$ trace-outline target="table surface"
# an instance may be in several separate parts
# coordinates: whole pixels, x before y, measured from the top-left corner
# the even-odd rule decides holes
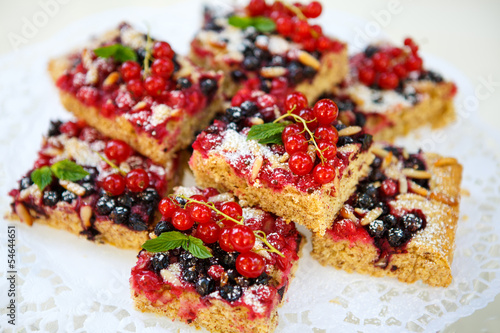
[[[479,102],[479,117],[496,131],[500,131],[500,113],[497,107],[500,103],[500,67],[497,62],[500,57],[500,42],[498,33],[500,29],[500,1],[490,0],[467,1],[463,0],[452,0],[433,1],[429,0],[411,1],[356,0],[346,1],[323,0],[324,6],[353,14],[368,21],[365,31],[368,35],[372,29],[382,29],[393,41],[400,41],[407,36],[412,36],[424,52],[440,57],[458,68],[468,77],[475,88],[475,92]],[[21,1],[2,1],[0,5],[0,55],[12,52],[16,46],[9,37],[14,34],[24,37],[17,47],[22,47],[46,40],[76,20],[95,13],[119,7],[137,5],[161,8],[182,0],[143,0],[139,3],[132,0],[85,0],[25,0]],[[446,328],[443,332],[498,332],[500,325],[500,296],[497,296],[494,302]],[[26,21],[32,21],[43,10],[49,13],[50,18],[30,36],[22,35],[22,28]]]

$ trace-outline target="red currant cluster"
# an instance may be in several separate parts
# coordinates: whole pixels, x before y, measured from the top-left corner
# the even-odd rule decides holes
[[[368,86],[376,84],[383,89],[395,89],[399,84],[400,80],[405,80],[408,76],[409,72],[418,71],[422,68],[422,60],[418,54],[418,47],[411,38],[407,38],[403,41],[406,48],[391,47],[379,48],[373,46],[369,46],[366,51],[353,59],[353,63],[357,70],[359,81]]]
[[[154,60],[151,66],[151,75],[148,75],[143,81],[142,76],[142,66],[137,62],[129,60],[123,63],[120,68],[120,72],[123,79],[126,82],[127,88],[135,98],[139,98],[143,96],[145,91],[152,96],[160,96],[167,87],[168,80],[174,71],[174,65],[173,61],[174,53],[170,46],[167,42],[160,41],[154,44],[151,52]]]
[[[182,206],[174,199],[168,197],[161,200],[159,204],[159,210],[165,220],[170,221],[173,226],[177,229],[183,231],[191,229],[197,223],[196,228],[192,234],[207,244],[218,242],[221,249],[227,252],[231,252],[236,251],[240,253],[236,260],[236,269],[242,275],[251,278],[255,278],[261,275],[265,268],[265,262],[264,258],[256,253],[251,251],[255,244],[256,237],[262,239],[262,236],[255,233],[250,227],[243,224],[242,219],[243,212],[242,208],[238,203],[230,201],[226,202],[209,203],[207,198],[218,192],[210,188],[203,191],[204,195],[194,195],[188,198],[184,197],[180,200],[187,200],[186,205]],[[270,251],[279,252],[265,240],[266,245],[270,246]]]
[[[287,4],[281,1],[276,1],[271,5],[267,5],[265,0],[251,0],[246,8],[249,16],[265,16],[269,17],[275,21],[277,32],[286,37],[291,38],[294,42],[299,43],[303,46],[305,50],[311,52],[317,50],[321,52],[329,50],[337,51],[343,48],[343,45],[337,41],[332,40],[323,34],[322,28],[318,25],[308,23],[307,18],[318,18],[322,11],[322,5],[317,1],[312,1],[307,6],[299,3],[291,4]]]
[[[324,184],[333,180],[336,174],[335,167],[338,162],[337,155],[337,149],[338,133],[333,124],[337,120],[338,112],[338,107],[333,101],[326,99],[319,100],[313,108],[309,108],[307,99],[301,92],[295,92],[287,95],[285,102],[285,106],[289,113],[296,122],[285,127],[282,133],[282,139],[286,151],[290,156],[288,162],[290,168],[293,173],[301,176],[306,175],[312,172],[315,181],[320,184]]]

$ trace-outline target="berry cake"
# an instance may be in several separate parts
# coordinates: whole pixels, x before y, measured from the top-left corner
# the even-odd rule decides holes
[[[173,184],[178,160],[174,159],[168,167],[160,166],[135,152],[125,142],[107,138],[81,121],[62,123],[58,121],[51,123],[48,135],[44,140],[33,168],[20,180],[18,189],[14,189],[9,193],[13,198],[11,218],[18,219],[27,224],[41,223],[77,234],[85,235],[88,239],[109,243],[121,248],[139,249],[144,241],[148,239],[148,230],[154,228],[156,206],[160,198]]]
[[[369,151],[372,141],[370,135],[363,133],[362,128],[357,126],[346,127],[336,120],[338,112],[335,103],[327,99],[318,101],[313,108],[308,107],[308,101],[302,93],[296,92],[287,95],[284,108],[287,112],[280,112],[278,106],[274,104],[275,98],[262,92],[254,91],[247,100],[227,109],[225,114],[199,135],[193,145],[194,151],[189,163],[198,184],[232,192],[250,205],[256,205],[286,219],[303,225],[315,232],[324,233],[344,203],[354,191],[359,179],[367,175],[370,164],[374,157]]]
[[[244,8],[239,8],[224,12],[218,8],[205,8],[204,25],[191,43],[191,59],[197,64],[208,69],[220,69],[225,73],[224,92],[230,98],[250,80],[254,88],[275,94],[285,94],[291,89],[303,92],[310,101],[316,100],[320,94],[330,89],[332,85],[340,83],[348,72],[348,63],[347,48],[345,44],[324,35],[320,26],[307,19],[319,17],[323,8],[316,0],[305,6],[277,1],[268,6],[264,0],[253,0]]]
[[[152,41],[150,37],[135,30],[128,24],[123,23],[116,29],[108,32],[82,50],[64,57],[52,60],[49,64],[49,71],[59,90],[63,105],[70,111],[109,137],[125,141],[136,150],[159,164],[164,164],[174,157],[178,150],[186,148],[194,139],[194,132],[207,126],[216,112],[220,110],[221,96],[222,74],[211,71],[203,71],[195,66],[186,58],[174,53],[169,44],[163,41]]]
[[[346,203],[324,237],[313,235],[313,247],[312,256],[324,265],[330,265],[350,272],[354,271],[375,276],[386,276],[397,277],[400,281],[411,283],[419,279],[432,286],[448,286],[452,279],[451,269],[454,247],[455,230],[459,214],[460,188],[462,167],[454,158],[444,157],[431,153],[408,154],[404,149],[390,146],[372,148],[377,157],[372,163],[370,175],[359,183],[357,190]]]
[[[294,272],[304,240],[293,224],[258,208],[242,207],[231,194],[219,192],[212,188],[203,189],[179,187],[173,196],[162,199],[159,205],[163,220],[157,224],[151,239],[145,243],[131,274],[130,282],[135,306],[138,310],[156,313],[216,332],[273,332],[278,323],[277,307],[281,304]]]
[[[414,128],[426,125],[430,125],[434,128],[442,127],[455,119],[453,99],[456,93],[456,86],[451,82],[444,80],[442,76],[432,71],[423,68],[423,62],[418,53],[418,47],[412,39],[406,38],[402,48],[385,43],[370,45],[362,52],[353,56],[350,60],[351,72],[347,79],[341,84],[333,88],[333,93],[322,97],[332,98],[338,105],[340,110],[339,118],[344,124],[362,126],[369,133],[373,135],[375,140],[391,141],[398,136],[405,135]]]

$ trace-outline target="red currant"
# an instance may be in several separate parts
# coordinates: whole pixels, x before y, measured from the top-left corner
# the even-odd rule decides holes
[[[143,169],[138,168],[138,169],[131,170],[127,175],[126,178],[126,184],[130,191],[135,192],[141,192],[145,190],[149,185],[149,177],[146,171]]]
[[[332,100],[326,99],[322,99],[315,103],[313,110],[317,120],[320,125],[328,125],[337,119],[338,113],[338,108],[336,104]]]
[[[207,272],[210,277],[216,281],[218,281],[221,279],[222,275],[224,272],[224,268],[220,265],[211,265],[208,270]]]
[[[143,96],[144,92],[144,88],[143,83],[140,79],[133,79],[127,82],[127,89],[135,98],[139,98]]]
[[[131,156],[133,152],[131,147],[126,143],[120,140],[111,140],[107,142],[104,152],[107,158],[119,164],[127,160]]]
[[[404,41],[404,45],[408,46],[411,50],[413,54],[416,54],[418,51],[418,47],[414,41],[410,38],[406,38]]]
[[[201,224],[209,222],[211,219],[212,214],[212,210],[208,207],[204,205],[196,203],[192,203],[188,205],[188,210],[190,215],[193,220]]]
[[[215,196],[219,194],[219,191],[216,189],[212,187],[208,187],[202,191],[204,196],[207,198],[209,198]]]
[[[120,68],[120,72],[124,81],[129,81],[135,79],[139,79],[141,76],[141,68],[140,64],[134,61],[128,60],[123,63]]]
[[[412,54],[406,59],[405,66],[408,71],[411,71],[420,70],[423,62],[421,58],[417,56]]]
[[[320,16],[322,11],[322,4],[317,1],[311,1],[303,10],[303,14],[308,18],[316,18]]]
[[[390,72],[382,73],[379,76],[378,81],[378,85],[383,89],[394,89],[398,86],[399,82],[399,80],[398,76],[394,73]]]
[[[279,234],[274,232],[274,233],[269,234],[267,237],[267,241],[274,247],[278,250],[281,251],[286,246],[286,242],[284,238]]]
[[[400,64],[396,64],[393,68],[393,72],[401,79],[405,79],[407,77],[408,73],[404,65]]]
[[[321,36],[317,39],[316,44],[316,45],[319,51],[326,51],[330,49],[332,45],[331,40],[327,37],[325,36]]]
[[[300,176],[302,176],[308,174],[312,169],[314,164],[312,159],[307,153],[303,152],[298,152],[296,153],[291,155],[288,162],[290,168],[292,172]]]
[[[293,25],[292,20],[288,17],[281,17],[276,20],[276,28],[279,34],[286,36],[288,36],[292,33],[293,29]]]
[[[336,156],[337,150],[337,146],[333,143],[325,141],[323,141],[318,143],[318,147],[322,152],[323,157],[327,159],[327,160],[331,160],[335,158]],[[317,152],[319,158],[319,151],[318,153]]]
[[[97,101],[99,97],[99,93],[97,89],[93,87],[84,86],[77,91],[76,97],[85,104],[93,106]]]
[[[59,129],[61,133],[65,134],[70,137],[77,137],[79,134],[81,130],[81,129],[76,122],[68,121],[60,126]]]
[[[185,209],[179,208],[174,211],[172,218],[172,224],[176,229],[181,230],[187,230],[191,228],[193,226],[194,222],[187,211]]]
[[[250,251],[253,247],[255,243],[255,236],[252,230],[248,226],[242,225],[236,225],[231,228],[230,239],[231,243],[233,246],[234,250],[238,251],[238,252],[242,253]]]
[[[101,114],[106,117],[111,117],[115,114],[116,108],[116,107],[112,100],[109,99],[102,105],[101,110]]]
[[[310,38],[305,39],[301,42],[303,47],[306,51],[311,52],[315,51],[316,47],[316,41],[314,38],[310,37]]]
[[[222,206],[220,210],[225,214],[232,218],[236,220],[240,220],[243,214],[242,208],[238,203],[234,202],[227,202],[222,205]],[[235,222],[225,219],[222,222],[228,225],[233,225],[234,223]]]
[[[248,13],[249,11],[250,16],[258,16],[264,14],[265,11],[267,7],[265,0],[251,0],[248,5],[247,7]]]
[[[167,58],[159,58],[161,59],[156,59],[153,63],[151,67],[151,70],[153,74],[164,78],[169,78],[173,72],[174,70],[174,66],[173,61]]]
[[[108,176],[103,180],[102,185],[103,189],[110,193],[110,194],[115,196],[120,195],[124,192],[125,188],[125,180],[121,175],[117,174],[113,174]]]
[[[319,164],[314,168],[313,172],[313,176],[315,181],[320,184],[324,184],[328,183],[334,179],[336,174],[334,168],[328,164]]]
[[[308,102],[307,99],[304,94],[303,94],[299,92],[294,92],[287,95],[285,101],[285,107],[287,111],[289,111],[293,109],[293,113],[298,114],[299,114],[299,110],[300,111],[308,106]]]
[[[302,38],[309,37],[311,33],[311,28],[307,21],[299,20],[298,19],[295,23],[295,33],[296,33],[298,37]]]
[[[167,218],[172,217],[173,214],[178,207],[169,197],[164,197],[160,202],[158,207],[160,212],[164,218]]]
[[[358,77],[360,82],[367,86],[371,86],[374,82],[376,73],[374,69],[365,67],[362,67],[358,69]]]
[[[298,134],[302,133],[303,130],[299,124],[290,124],[285,127],[282,133],[282,141],[284,142],[286,138],[287,137],[291,135]]]
[[[355,233],[356,231],[356,227],[352,221],[348,219],[345,219],[338,221],[333,224],[333,232],[342,237],[347,237]]]
[[[396,181],[395,181],[391,179],[387,179],[383,181],[379,189],[379,190],[383,196],[390,197],[394,196],[396,195],[398,191],[398,187]]]
[[[217,224],[213,222],[211,222],[207,223],[199,224],[196,230],[196,237],[200,238],[202,241],[208,244],[215,243],[219,238],[220,232],[220,228]]]
[[[152,54],[155,59],[172,59],[174,55],[174,53],[169,43],[162,41],[155,43],[152,50]]]
[[[236,268],[239,273],[244,276],[250,278],[256,278],[260,276],[264,272],[265,266],[265,260],[259,255],[253,252],[241,253],[236,260]]]
[[[303,118],[307,123],[307,127],[310,131],[314,131],[318,126],[318,122],[316,118],[312,109],[310,108],[305,108],[299,112],[299,116]],[[302,127],[302,124],[298,125]]]
[[[205,196],[206,195],[192,195],[190,198],[190,199],[202,202],[207,202],[207,200]]]
[[[225,228],[220,232],[219,239],[219,244],[222,250],[226,251],[227,252],[233,252],[234,250],[233,246],[230,240],[231,236],[231,228]]]
[[[314,131],[314,136],[317,142],[326,142],[331,143],[335,145],[338,141],[338,131],[332,126],[320,126]]]
[[[293,135],[287,136],[283,142],[284,142],[284,146],[287,153],[291,155],[292,154],[296,152],[306,152],[308,148],[308,142],[304,136],[305,135],[299,134],[295,134]]]
[[[389,58],[386,53],[378,52],[374,54],[372,58],[374,64],[375,70],[382,72],[387,70],[387,69],[389,65]]]
[[[161,77],[157,76],[148,76],[144,82],[144,84],[145,88],[148,93],[153,96],[159,96],[166,88],[166,84],[165,80]]]

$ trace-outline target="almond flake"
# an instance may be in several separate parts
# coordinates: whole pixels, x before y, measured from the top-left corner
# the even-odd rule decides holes
[[[422,196],[427,197],[429,191],[425,188],[410,180],[408,183],[409,183],[411,191]]]
[[[358,133],[361,132],[362,128],[359,126],[350,126],[338,131],[338,135],[339,137],[346,136],[350,136]]]
[[[83,223],[84,228],[87,229],[91,227],[91,218],[93,213],[92,210],[91,206],[82,206],[80,209],[80,217]]]
[[[450,157],[445,157],[437,160],[434,164],[434,166],[439,167],[451,165],[454,165],[458,163],[457,159]]]
[[[59,183],[62,187],[78,196],[82,196],[86,193],[85,188],[78,184],[70,181],[64,180],[59,180]]]
[[[263,67],[260,72],[261,76],[268,78],[280,77],[286,75],[287,71],[287,69],[283,67],[277,66],[273,66],[275,67]]]
[[[401,177],[399,179],[399,192],[403,194],[408,192],[408,184],[407,180],[405,176],[401,175]]]
[[[383,209],[380,207],[378,207],[368,212],[361,220],[360,224],[363,226],[365,226],[369,224],[375,220],[383,213]]]
[[[120,74],[117,72],[111,72],[104,81],[103,84],[103,86],[107,87],[112,85],[118,81],[120,77]]]
[[[429,172],[421,170],[417,170],[409,168],[406,168],[402,170],[402,174],[410,178],[419,179],[430,179],[432,175]]]
[[[385,158],[389,153],[388,151],[378,147],[373,147],[371,151],[372,151],[372,153],[381,158]]]
[[[33,222],[32,216],[30,214],[28,210],[23,203],[17,203],[15,206],[15,211],[18,216],[22,222],[26,223],[27,225],[32,226]]]
[[[320,66],[320,64],[319,60],[318,60],[309,53],[301,50],[298,54],[298,60],[303,64],[307,66],[309,66],[315,69],[315,70],[319,70]]]
[[[263,162],[263,157],[260,155],[256,157],[252,167],[251,174],[251,179],[252,181],[256,179],[262,166]]]

